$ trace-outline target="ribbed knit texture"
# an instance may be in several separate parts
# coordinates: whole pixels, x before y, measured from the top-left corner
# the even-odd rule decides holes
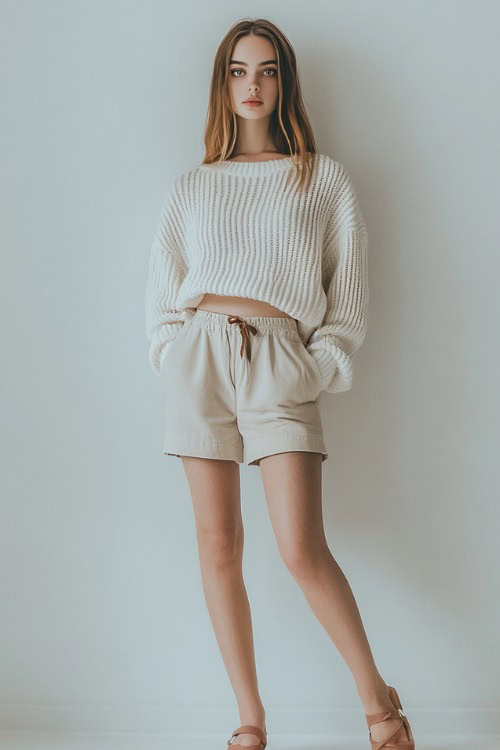
[[[267,302],[296,319],[300,338],[317,363],[321,376],[321,389],[333,393],[351,389],[353,373],[353,357],[366,336],[368,299],[367,232],[351,179],[343,165],[326,155],[318,154],[310,188],[304,193],[285,183],[287,173],[295,168],[292,157],[258,162],[227,161],[199,165],[175,179],[166,194],[151,249],[146,295],[146,333],[150,341],[149,359],[153,370],[159,375],[166,350],[206,293],[245,297]]]

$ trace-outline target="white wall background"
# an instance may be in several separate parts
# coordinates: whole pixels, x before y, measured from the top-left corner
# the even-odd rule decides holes
[[[209,83],[216,46],[234,20],[266,16],[283,28],[297,52],[304,95],[319,150],[342,162],[353,177],[369,232],[370,311],[368,336],[356,360],[353,389],[346,394],[322,394],[321,409],[330,457],[324,466],[324,515],[330,547],[353,587],[378,666],[385,680],[397,687],[416,733],[500,733],[498,665],[499,398],[499,100],[498,96],[500,8],[495,0],[404,2],[212,2],[1,0],[2,352],[0,723],[1,729],[113,730],[153,732],[212,731],[228,735],[239,722],[235,703],[203,600],[191,500],[180,460],[161,454],[164,417],[160,381],[148,366],[143,303],[150,244],[165,190],[173,177],[201,162]],[[270,730],[367,733],[353,678],[280,559],[266,509],[259,469],[242,466],[242,502],[246,529],[245,576],[253,614],[258,672]]]

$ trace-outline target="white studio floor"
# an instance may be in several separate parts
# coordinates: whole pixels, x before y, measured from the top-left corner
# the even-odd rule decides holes
[[[227,750],[226,744],[227,738],[210,736],[177,737],[113,734],[92,734],[16,732],[0,731],[0,750]],[[357,739],[317,735],[313,738],[282,735],[273,737],[269,734],[267,750],[344,750],[370,750],[369,740],[361,741]],[[500,736],[496,737],[426,737],[416,738],[416,750],[500,750]]]

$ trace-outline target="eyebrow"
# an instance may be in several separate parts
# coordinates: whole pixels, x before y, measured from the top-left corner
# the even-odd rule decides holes
[[[277,61],[274,59],[272,59],[259,63],[259,66],[267,65],[272,63],[277,64]],[[248,64],[242,61],[234,60],[230,60],[230,64],[239,64],[248,67]]]

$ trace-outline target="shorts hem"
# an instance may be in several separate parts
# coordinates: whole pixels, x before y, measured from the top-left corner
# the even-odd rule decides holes
[[[279,453],[297,451],[314,452],[318,452],[322,454],[322,464],[328,457],[328,453],[322,436],[297,433],[285,433],[283,434],[274,436],[268,440],[259,440],[258,447],[246,447],[246,462],[248,466],[258,466],[258,462],[261,458]]]
[[[165,437],[162,451],[164,455],[169,455],[179,457],[182,455],[196,457],[228,460],[232,460],[238,463],[243,463],[243,447],[236,443],[228,443],[207,439],[181,437],[177,436]]]

